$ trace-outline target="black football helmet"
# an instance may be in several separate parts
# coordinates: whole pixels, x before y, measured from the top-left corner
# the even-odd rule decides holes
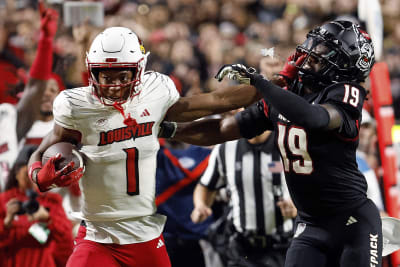
[[[349,21],[332,21],[310,31],[305,42],[297,47],[297,54],[307,54],[303,64],[299,66],[299,76],[302,83],[314,91],[318,91],[333,83],[340,82],[363,82],[368,76],[372,67],[375,62],[373,45],[370,37],[367,32],[363,31],[360,26]],[[317,72],[303,68],[309,57],[319,61],[322,67]],[[325,47],[322,53],[315,53],[317,45]]]

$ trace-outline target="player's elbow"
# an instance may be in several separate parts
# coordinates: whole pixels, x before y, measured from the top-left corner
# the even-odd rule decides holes
[[[240,129],[237,121],[234,116],[231,116],[224,119],[220,122],[219,129],[219,136],[220,134],[222,140],[220,141],[228,141],[238,139],[242,137],[240,133]]]

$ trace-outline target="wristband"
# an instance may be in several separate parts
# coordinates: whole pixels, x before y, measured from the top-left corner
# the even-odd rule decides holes
[[[50,79],[52,64],[52,55],[53,51],[52,44],[53,41],[52,38],[46,37],[42,34],[41,35],[38,44],[37,52],[33,63],[30,69],[30,77],[41,80],[46,80]]]
[[[30,167],[28,173],[29,178],[36,184],[37,184],[37,181],[34,181],[37,179],[33,179],[33,171],[37,169],[42,168],[42,164],[41,161],[37,161],[33,163]]]
[[[158,137],[163,138],[173,138],[175,135],[177,128],[177,124],[178,123],[174,122],[163,121],[160,126],[160,131]]]

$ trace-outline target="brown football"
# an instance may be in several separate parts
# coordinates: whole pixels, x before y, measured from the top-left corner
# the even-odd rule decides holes
[[[43,154],[42,159],[42,165],[44,165],[50,158],[56,156],[58,152],[59,153],[61,154],[61,158],[55,163],[56,170],[59,170],[66,166],[70,161],[74,161],[75,165],[74,164],[74,169],[85,166],[84,165],[83,158],[81,153],[79,151],[76,146],[70,143],[66,142],[60,142],[55,144],[54,144],[47,149]]]

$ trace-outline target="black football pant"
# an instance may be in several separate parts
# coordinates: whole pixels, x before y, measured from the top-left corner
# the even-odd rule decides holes
[[[296,234],[288,250],[286,257],[285,267],[366,267],[381,266],[382,262],[382,227],[379,212],[374,203],[368,199],[364,204],[352,211],[344,213],[321,220],[316,224],[307,223],[299,219],[296,223]]]
[[[251,246],[251,245],[243,240],[238,233],[234,233],[231,237],[227,248],[224,254],[227,261],[226,267],[283,267],[286,249],[275,249],[271,247],[265,248],[259,248]]]
[[[169,237],[167,234],[164,238],[167,251],[169,255],[172,267],[204,267],[205,265],[204,256],[198,240],[183,239],[175,237]]]

